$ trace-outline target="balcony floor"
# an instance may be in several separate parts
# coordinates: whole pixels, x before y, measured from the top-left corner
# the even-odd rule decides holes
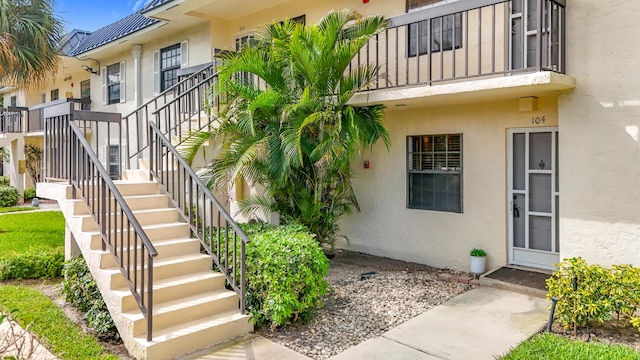
[[[361,105],[384,104],[388,106],[398,106],[431,107],[467,103],[513,99],[528,96],[545,96],[573,90],[575,86],[575,79],[568,75],[547,71],[527,73],[505,76],[475,79],[454,82],[440,83],[433,85],[422,85],[375,90],[359,93],[353,96],[350,105]]]

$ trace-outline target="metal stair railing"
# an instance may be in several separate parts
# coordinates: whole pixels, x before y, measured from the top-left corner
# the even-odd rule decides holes
[[[172,100],[151,113],[157,117],[155,122],[165,135],[172,136],[181,136],[192,132],[201,130],[210,125],[211,122],[208,114],[204,122],[201,116],[207,109],[205,94],[210,91],[210,87],[217,85],[218,73],[213,73]],[[215,99],[214,104],[209,104],[213,107],[220,105],[218,99]]]
[[[148,149],[146,132],[148,128],[148,124],[151,119],[157,120],[154,113],[161,107],[169,103],[173,103],[175,98],[188,92],[195,87],[203,85],[203,79],[209,78],[215,71],[215,64],[213,63],[204,67],[165,90],[150,100],[138,107],[129,114],[122,117],[124,123],[128,146],[126,157],[127,161],[126,165],[130,168],[136,168],[135,160],[140,157],[144,157],[144,151]],[[174,123],[177,118],[166,118],[162,123],[168,123],[167,128],[175,127]],[[193,99],[189,104],[185,103],[180,106],[185,110],[189,105],[194,104]],[[199,103],[202,106],[201,100]]]
[[[149,135],[150,157],[149,164],[150,176],[157,181],[166,190],[175,206],[179,209],[190,227],[191,235],[199,239],[202,247],[212,258],[214,264],[225,277],[229,285],[238,295],[240,299],[240,310],[244,315],[245,309],[245,291],[246,285],[245,272],[245,245],[250,242],[248,237],[187,162],[180,155],[176,149],[155,123],[149,122]]]
[[[108,250],[113,256],[140,310],[147,322],[147,340],[152,341],[153,311],[153,261],[158,253],[115,184],[85,137],[92,124],[115,122],[120,125],[121,118],[119,114],[84,111],[75,111],[70,103],[44,108],[45,127],[44,132],[45,175],[47,179],[66,179],[72,187],[72,198],[80,197],[86,205],[90,214],[97,224],[102,238],[102,251]],[[77,122],[82,123],[82,127],[78,126]]]

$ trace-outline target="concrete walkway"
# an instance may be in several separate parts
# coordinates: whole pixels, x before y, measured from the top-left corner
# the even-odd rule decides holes
[[[370,360],[392,359],[396,360],[478,359],[492,359],[505,353],[544,327],[548,318],[548,304],[546,300],[509,291],[485,287],[478,287],[462,294],[455,298],[422,314],[377,337],[366,341],[331,358],[331,360],[363,359]],[[253,335],[227,345],[199,359],[222,359],[301,360],[310,358],[264,338]]]

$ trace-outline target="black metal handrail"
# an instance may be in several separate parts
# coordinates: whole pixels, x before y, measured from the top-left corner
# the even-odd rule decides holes
[[[473,1],[459,1],[432,7],[390,18],[390,25],[365,45],[351,63],[351,68],[372,64],[378,67],[378,77],[369,89],[382,89],[421,85],[491,76],[502,76],[535,71],[550,71],[565,73],[565,0],[528,0],[521,2],[521,9],[509,0],[478,0]]]
[[[100,161],[98,156],[85,137],[89,127],[85,122],[99,122],[102,117],[108,122],[112,122],[114,115],[119,123],[120,114],[74,111],[72,104],[62,104],[44,109],[45,125],[44,150],[45,158],[45,175],[47,179],[66,179],[72,187],[72,194],[74,198],[79,195],[86,205],[90,214],[97,224],[102,236],[102,251],[108,250],[113,256],[140,310],[147,322],[147,340],[152,341],[153,311],[153,259],[158,253],[109,174]],[[86,124],[82,127],[78,126],[77,122]]]
[[[202,83],[202,79],[210,76],[215,70],[215,64],[211,63],[198,70],[192,74],[186,77],[145,103],[139,106],[133,111],[127,115],[122,117],[126,129],[128,144],[126,157],[128,161],[126,165],[132,168],[136,167],[135,160],[138,157],[148,148],[147,139],[145,133],[148,128],[148,124],[157,109],[166,104],[174,101],[175,96],[188,92],[192,88]],[[174,119],[166,118],[166,122],[173,124]],[[176,126],[172,125],[167,127],[169,128]]]
[[[206,109],[204,97],[210,86],[215,86],[218,78],[218,73],[213,73],[172,100],[153,111],[152,114],[156,116],[156,124],[162,124],[163,134],[181,136],[185,130],[189,132],[201,130],[210,124],[209,117],[203,122],[200,116]],[[197,116],[197,124],[194,129],[193,116]],[[212,106],[218,106],[220,102],[216,101]],[[190,104],[196,106],[185,106],[185,104]],[[176,118],[180,119],[175,121],[170,121]],[[160,123],[162,117],[165,121]]]
[[[212,258],[215,265],[224,275],[229,285],[240,297],[240,310],[243,314],[245,310],[245,245],[251,241],[196,173],[180,155],[177,150],[154,122],[149,122],[149,135],[150,157],[149,164],[151,176],[168,192],[173,203],[180,211],[190,226],[191,234],[199,239],[202,246]]]

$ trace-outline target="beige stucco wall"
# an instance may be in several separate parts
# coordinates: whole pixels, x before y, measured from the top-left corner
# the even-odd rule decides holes
[[[153,98],[153,52],[183,41],[188,41],[188,53],[189,67],[211,61],[211,55],[208,23],[202,23],[196,26],[172,33],[168,36],[162,36],[151,42],[142,43],[141,68],[142,79],[141,83],[142,99],[143,103]],[[98,111],[117,112],[126,115],[135,109],[135,65],[131,47],[123,51],[98,59],[103,68],[125,60],[126,70],[125,78],[126,86],[126,102],[108,105],[102,105],[102,90],[100,76],[92,76],[91,96],[93,101],[92,109]]]
[[[234,38],[254,33],[259,26],[284,19],[305,15],[307,24],[316,23],[331,10],[336,9],[349,8],[357,11],[363,15],[383,14],[388,17],[405,13],[405,0],[393,0],[371,4],[362,4],[362,2],[347,2],[336,0],[328,0],[319,2],[295,1],[286,2],[262,11],[243,15],[231,20],[216,18],[211,18],[210,24],[211,38],[211,49],[234,49]]]
[[[632,263],[640,266],[640,87],[638,66],[640,30],[636,23],[640,16],[640,3],[635,0],[616,1],[615,6],[598,0],[567,1],[567,73],[577,79],[576,90],[559,98],[560,161],[562,172],[560,179],[561,200],[560,207],[561,257],[581,256],[590,262],[597,262],[607,265],[613,263]]]
[[[557,126],[557,99],[553,97],[539,98],[538,110],[531,112],[518,112],[518,99],[442,107],[401,109],[397,108],[387,109],[385,120],[392,142],[392,148],[388,153],[383,144],[376,145],[372,152],[367,152],[355,161],[356,175],[354,186],[362,211],[346,217],[342,223],[342,233],[349,238],[348,249],[441,267],[464,271],[469,271],[469,251],[476,246],[488,251],[488,268],[507,263],[508,238],[507,233],[507,128],[531,127],[531,116],[546,116],[545,126]],[[463,214],[455,213],[408,209],[406,202],[406,136],[431,134],[463,133]],[[363,169],[362,160],[370,160],[370,170]]]

